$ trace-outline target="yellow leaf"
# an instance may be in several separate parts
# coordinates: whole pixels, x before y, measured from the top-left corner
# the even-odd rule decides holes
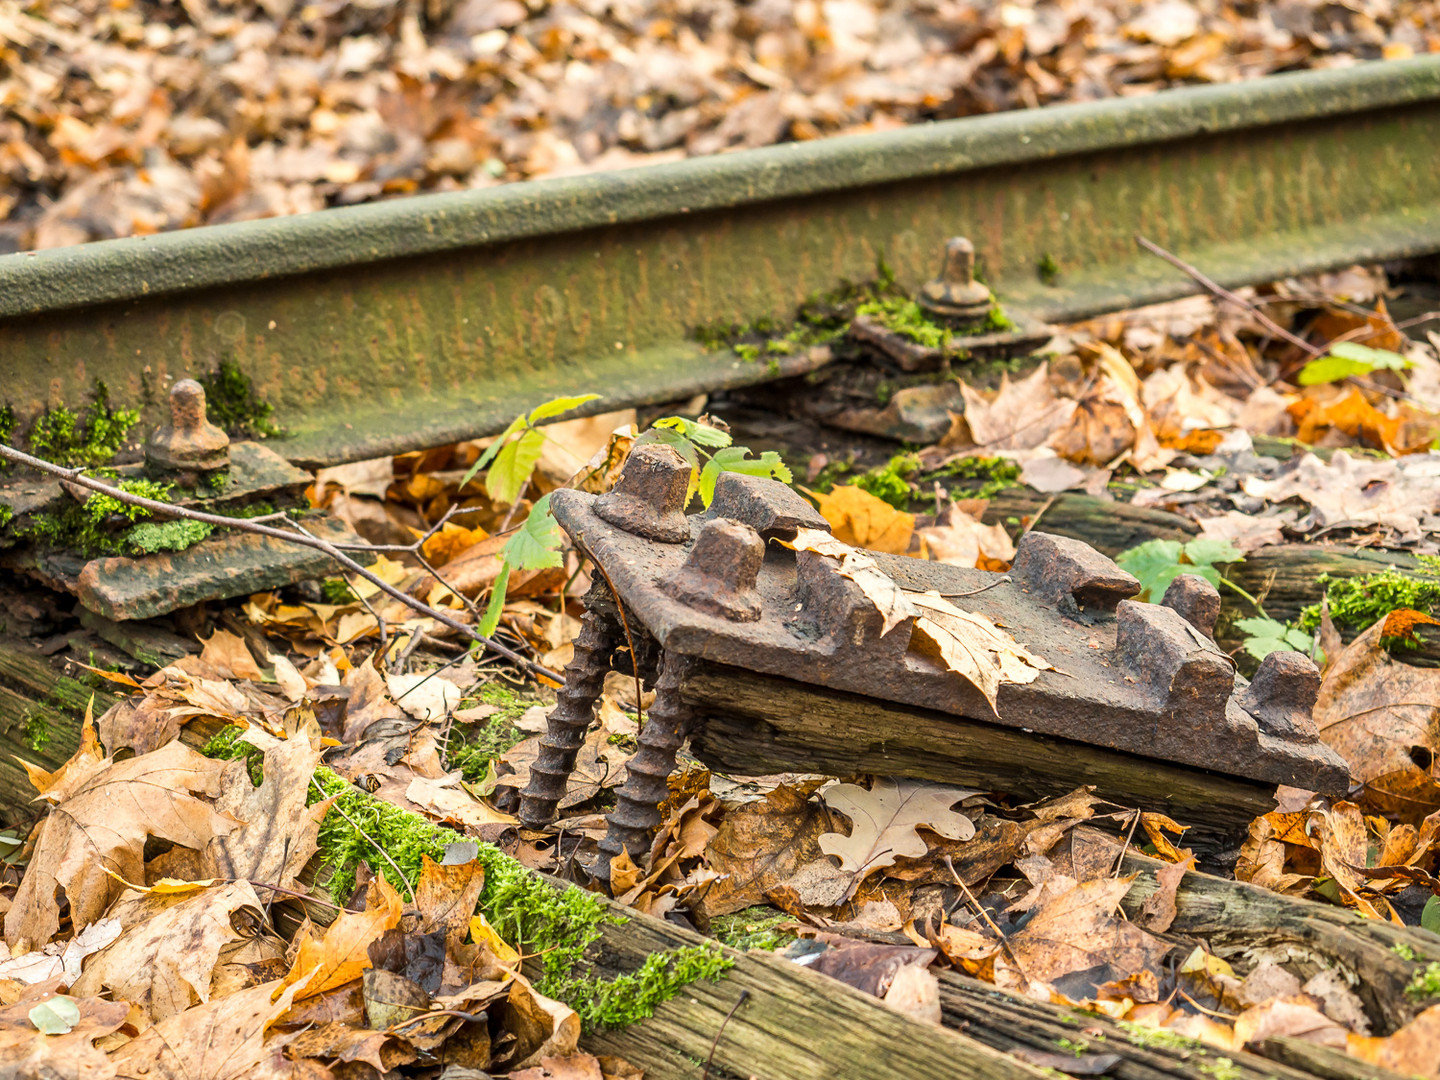
[[[172,878],[161,878],[152,886],[145,886],[133,883],[109,868],[110,867],[100,867],[110,876],[123,884],[126,888],[137,892],[164,895],[181,894],[206,889],[215,884],[218,879],[210,879],[191,881]]]
[[[965,611],[950,603],[934,591],[909,596],[910,602],[921,609],[911,644],[912,649],[932,656],[976,687],[994,710],[1000,685],[1007,682],[1028,683],[1037,678],[1040,670],[1053,670],[1052,665],[1026,649],[984,615]]]
[[[520,954],[507,943],[503,939],[488,922],[483,914],[476,914],[471,918],[469,926],[471,938],[475,943],[486,945],[502,965],[509,966],[519,965],[521,959]]]
[[[835,538],[847,544],[893,554],[905,554],[910,546],[915,524],[914,515],[897,510],[884,501],[855,485],[837,486],[828,494],[806,491],[817,503],[821,514],[831,525]]]

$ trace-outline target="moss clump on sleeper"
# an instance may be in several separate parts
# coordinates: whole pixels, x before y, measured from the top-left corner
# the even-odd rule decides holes
[[[719,943],[708,943],[650,954],[635,972],[606,980],[585,976],[564,978],[543,992],[559,998],[575,1009],[586,1031],[621,1028],[653,1016],[657,1006],[671,999],[684,987],[701,979],[719,981],[734,965],[734,960],[725,955]]]
[[[785,947],[797,939],[796,935],[780,930],[779,926],[794,922],[792,917],[771,907],[760,905],[711,919],[709,931],[720,942],[742,952],[754,949],[774,951]]]
[[[1042,284],[1051,287],[1057,285],[1060,274],[1060,266],[1051,253],[1047,252],[1042,254],[1037,264],[1037,275]]]
[[[1317,580],[1327,595],[1331,618],[1337,628],[1355,633],[1361,632],[1396,609],[1411,609],[1433,614],[1440,605],[1440,576],[1420,576],[1389,567],[1379,573],[1341,578],[1324,574]],[[1321,605],[1314,604],[1302,609],[1299,626],[1311,633],[1319,626]]]
[[[1423,968],[1417,969],[1406,988],[1405,993],[1410,997],[1417,1000],[1440,997],[1440,961],[1432,961]]]
[[[18,531],[22,535],[49,547],[75,551],[87,556],[127,553],[127,537],[134,526],[150,517],[150,511],[101,492],[93,492],[83,504],[73,505],[56,514],[37,514]],[[159,502],[169,502],[171,485],[145,479],[119,481],[117,487],[123,492]]]
[[[854,484],[900,511],[906,510],[912,498],[912,487],[908,478],[920,470],[920,458],[912,452],[894,455],[886,465],[871,470],[855,479]]]
[[[233,436],[256,438],[276,437],[284,433],[272,422],[273,406],[260,400],[251,380],[232,359],[222,360],[214,372],[198,379],[205,391],[207,418]]]
[[[542,992],[575,1008],[586,1028],[620,1027],[653,1014],[655,1007],[698,978],[718,978],[734,963],[715,946],[691,947],[650,955],[638,971],[608,981],[575,972],[587,948],[600,937],[602,924],[612,919],[600,897],[577,888],[556,889],[492,845],[477,841],[477,859],[485,869],[485,884],[478,907],[501,937],[524,953],[542,958],[543,976],[535,985]],[[447,846],[467,838],[359,791],[329,769],[316,771],[311,802],[334,795],[343,815],[332,810],[323,819],[318,840],[322,864],[333,871],[329,889],[340,899],[354,888],[354,871],[362,859],[393,882],[394,871],[369,842],[376,841],[407,876],[406,889],[419,875],[423,855],[440,860]],[[346,816],[361,827],[369,838],[361,837]]]
[[[98,379],[94,385],[93,399],[83,418],[75,412],[63,406],[48,410],[35,420],[26,438],[28,448],[33,455],[53,463],[69,467],[86,466],[93,467],[107,464],[122,446],[127,435],[140,419],[138,410],[113,408],[110,404],[106,385]]]
[[[1002,491],[1018,484],[1021,470],[1016,462],[998,457],[968,457],[955,460],[934,471],[925,475],[924,479],[953,478],[960,482],[953,489],[952,494],[976,498],[990,498]]]
[[[167,551],[181,551],[189,548],[209,537],[215,528],[211,524],[185,519],[177,519],[161,523],[145,522],[136,525],[124,534],[123,543],[130,554],[141,555]]]
[[[32,751],[38,754],[43,753],[52,740],[52,725],[44,710],[32,709],[26,712],[21,729],[26,743]]]
[[[248,773],[253,785],[258,787],[263,782],[263,763],[264,753],[260,748],[246,741],[242,737],[246,727],[239,725],[230,725],[215,734],[200,750],[201,754],[212,759],[223,760],[245,759],[247,765]]]
[[[1129,1042],[1140,1047],[1153,1049],[1192,1050],[1200,1049],[1202,1045],[1198,1040],[1167,1029],[1156,1028],[1131,1021],[1119,1020],[1115,1023],[1125,1034]]]

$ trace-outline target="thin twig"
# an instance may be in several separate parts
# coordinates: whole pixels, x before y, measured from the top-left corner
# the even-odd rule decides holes
[[[430,1018],[442,1016],[456,1016],[472,1022],[480,1022],[488,1019],[488,1014],[484,1012],[478,1013],[472,1013],[456,1009],[444,1009],[442,1010],[428,1010],[406,1020],[400,1021],[386,1029],[387,1032],[396,1032],[401,1029]]]
[[[562,677],[505,646],[477,632],[475,628],[410,596],[382,579],[349,557],[334,544],[308,533],[294,521],[287,523],[301,530],[275,528],[255,524],[253,520],[227,517],[145,498],[84,475],[82,469],[67,469],[0,444],[0,457],[106,495],[126,504],[139,507],[162,517],[181,518],[270,537],[321,551],[349,570],[412,609],[508,658],[532,673],[558,683],[563,681]]]
[[[1138,235],[1134,238],[1139,246],[1169,263],[1189,276],[1205,289],[1220,298],[1245,309],[1271,333],[1295,345],[1315,358],[1324,355],[1324,350],[1320,349],[1280,326],[1247,300],[1220,285],[1189,264],[1142,236]]]
[[[1022,530],[1022,537],[1032,531],[1046,512],[1052,507],[1058,497],[1058,494],[1051,494],[1039,508]]]
[[[399,879],[409,893],[412,904],[416,902],[414,891],[404,873],[392,857],[351,818],[336,801],[331,803],[330,809],[335,810],[356,832],[363,839],[376,849],[396,872]],[[330,797],[312,775],[311,780],[323,799]]]
[[[250,881],[246,879],[229,879],[234,882],[247,881],[252,887],[269,890],[274,893],[298,899],[307,903],[312,903],[338,911],[347,910],[342,906],[313,896],[309,894],[265,883]]]
[[[644,724],[643,705],[643,691],[639,663],[639,656],[635,646],[623,603],[607,572],[600,562],[591,555],[590,560],[603,577],[616,604],[630,654],[635,685],[636,699],[637,727],[642,729]],[[577,545],[583,542],[583,536],[577,539]]]
[[[349,579],[342,574],[342,578],[360,603],[377,623],[380,640],[378,655],[380,670],[388,675],[388,651],[389,639],[387,622],[379,612]]]
[[[1123,864],[1124,858],[1136,830],[1141,820],[1142,810],[1136,809],[1134,818],[1131,823],[1130,828],[1111,872],[1112,877],[1118,876]]]
[[[722,1022],[712,1043],[702,1076],[702,1080],[709,1080],[710,1074],[718,1044],[724,1030],[739,1008],[743,1004],[749,999],[751,992],[747,989],[742,989],[740,994]]]
[[[1023,964],[1011,946],[1007,937],[974,895],[955,869],[951,857],[947,855],[942,858],[945,865],[971,905],[999,939],[1004,949],[1021,974],[1029,981],[1030,977]]]

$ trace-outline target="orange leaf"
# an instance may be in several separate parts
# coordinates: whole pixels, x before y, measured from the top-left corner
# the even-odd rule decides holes
[[[856,486],[836,486],[831,493],[805,492],[817,502],[820,512],[830,524],[836,539],[851,545],[893,554],[905,554],[911,544],[915,521],[914,515],[897,510],[879,498]]]
[[[285,988],[306,979],[295,1000],[312,997],[356,979],[371,965],[368,953],[368,946],[386,931],[398,925],[402,911],[401,897],[383,876],[377,876],[371,883],[365,912],[343,912],[318,940],[312,931],[300,938],[294,962],[281,987]]]
[[[1424,613],[1410,609],[1396,609],[1388,614],[1381,631],[1381,637],[1397,637],[1413,643],[1419,643],[1419,639],[1415,632],[1415,628],[1422,625],[1440,625],[1440,621]]]

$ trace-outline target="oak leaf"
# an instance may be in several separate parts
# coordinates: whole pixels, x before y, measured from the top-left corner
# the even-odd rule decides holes
[[[993,398],[987,398],[962,381],[960,387],[965,406],[963,420],[959,420],[941,442],[943,448],[977,446],[988,451],[1032,449],[1046,445],[1055,434],[1068,425],[1076,409],[1075,401],[1056,396],[1050,386],[1048,364],[1042,364],[1023,380],[1011,383],[1008,374],[1002,376],[1000,388]]]
[[[227,763],[208,759],[178,742],[117,764],[111,758],[53,810],[41,825],[32,858],[5,919],[5,937],[13,946],[23,939],[34,946],[49,941],[59,927],[58,889],[63,888],[70,904],[70,920],[81,927],[98,920],[123,887],[109,872],[131,881],[144,880],[144,848],[147,837],[154,836],[191,850],[201,850],[216,836],[228,834],[240,824],[198,796],[217,797]]]
[[[850,818],[852,830],[848,837],[831,831],[820,836],[817,844],[823,853],[840,858],[841,869],[857,874],[856,884],[873,870],[892,865],[899,857],[916,858],[925,855],[928,845],[917,830],[920,826],[948,839],[963,840],[973,837],[976,829],[968,817],[950,809],[958,802],[976,792],[905,779],[878,777],[870,789],[851,784],[838,784],[821,792],[826,805]]]

